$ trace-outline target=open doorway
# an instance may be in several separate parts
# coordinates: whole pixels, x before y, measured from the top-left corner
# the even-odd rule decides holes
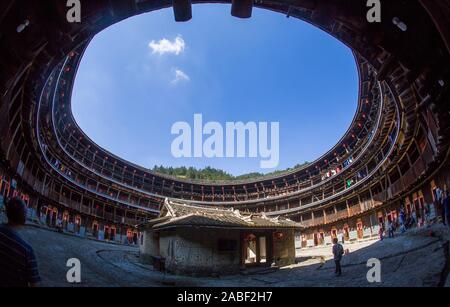
[[[105,226],[104,229],[104,239],[106,240],[110,240],[110,228],[107,226]]]
[[[345,225],[343,229],[344,234],[343,237],[344,241],[348,241],[350,240],[350,236],[349,227],[348,225]]]
[[[243,252],[244,252],[243,256],[244,264],[248,266],[257,265],[264,265],[269,262],[268,257],[268,239],[267,235],[263,234],[248,234],[244,237]]]
[[[325,235],[323,231],[322,230],[319,234],[319,245],[324,245],[325,243]]]
[[[80,233],[81,225],[81,219],[78,215],[75,219],[75,222],[74,231],[77,235],[78,234]]]
[[[114,227],[112,227],[110,231],[110,240],[113,241],[116,239],[116,228]]]
[[[260,263],[267,263],[267,246],[266,244],[267,240],[265,236],[261,236],[260,238],[259,236],[259,257]]]
[[[95,223],[93,224],[93,228],[92,232],[94,237],[97,238],[98,236],[98,232],[99,228],[97,223]]]
[[[357,223],[357,237],[358,239],[362,239],[363,237],[363,224],[361,221]]]
[[[337,229],[333,228],[335,229],[332,229],[331,234],[332,239],[337,238],[338,232],[337,234]]]
[[[255,235],[251,234],[246,237],[245,256],[245,264],[252,264],[256,263],[257,257],[257,239]]]
[[[314,246],[318,246],[319,244],[319,238],[318,240],[319,234],[318,233],[314,233]]]

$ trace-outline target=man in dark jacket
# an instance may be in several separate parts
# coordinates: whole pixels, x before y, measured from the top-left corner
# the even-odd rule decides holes
[[[446,188],[443,193],[442,205],[444,212],[444,218],[446,219],[447,225],[448,226],[450,227],[450,211],[449,196],[448,189]]]
[[[335,271],[336,276],[340,276],[342,274],[341,269],[341,264],[340,264],[342,257],[344,253],[344,250],[342,245],[338,243],[338,239],[337,238],[333,238],[333,245],[334,243],[332,250],[334,258],[336,268]]]
[[[31,287],[36,286],[40,279],[35,256],[33,250],[30,245],[23,240],[16,231],[25,224],[26,218],[26,212],[27,208],[25,203],[19,198],[12,198],[6,202],[6,211],[9,222],[5,225],[0,225],[0,287]]]

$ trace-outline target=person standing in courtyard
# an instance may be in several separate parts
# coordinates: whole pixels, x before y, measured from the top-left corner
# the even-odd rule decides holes
[[[425,217],[424,224],[428,227],[430,227],[430,222],[431,218],[430,214],[431,206],[429,203],[425,203],[424,208],[424,213]]]
[[[448,189],[446,188],[443,193],[442,205],[444,210],[444,217],[446,220],[447,226],[449,226],[450,228],[450,213],[449,200]]]
[[[380,241],[383,241],[384,237],[385,230],[385,226],[384,223],[380,223],[379,226],[379,231],[378,233]]]
[[[19,235],[17,231],[25,224],[27,208],[26,204],[19,198],[12,198],[6,202],[6,211],[8,222],[6,225],[0,225],[0,287],[32,287],[37,286],[41,279],[38,271],[36,258],[33,250],[30,245],[23,240]]]
[[[417,215],[416,210],[412,210],[414,211],[411,214],[411,227],[416,226],[417,222]]]
[[[343,246],[339,243],[337,238],[333,238],[333,245],[334,243],[332,250],[334,258],[335,264],[335,268],[336,266],[335,272],[336,276],[340,276],[342,274],[341,267],[341,260],[344,253],[344,251]]]
[[[406,230],[406,224],[405,226],[406,219],[404,210],[403,205],[400,210],[400,218],[399,216],[400,222],[400,227],[401,233],[404,233]]]
[[[393,238],[395,237],[394,230],[394,223],[392,221],[388,221],[388,234],[389,238]]]
[[[435,205],[438,211],[441,218],[441,222],[445,225],[446,225],[446,221],[443,203],[443,190],[440,189],[440,187],[437,187],[434,192],[435,198]]]

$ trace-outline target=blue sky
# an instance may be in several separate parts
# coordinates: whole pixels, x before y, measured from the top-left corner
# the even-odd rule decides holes
[[[246,20],[234,18],[230,15],[230,5],[193,5],[193,19],[186,23],[174,23],[172,8],[130,18],[106,29],[93,39],[84,56],[76,78],[72,104],[75,118],[83,131],[101,146],[127,160],[149,168],[155,165],[175,166],[216,167],[237,175],[254,171],[266,173],[278,169],[284,169],[305,161],[313,161],[333,146],[342,136],[349,126],[356,110],[358,93],[358,79],[355,61],[350,49],[329,35],[303,21],[260,9],[254,9],[253,18]],[[280,122],[280,161],[276,169],[260,169],[260,158],[173,158],[170,145],[176,136],[171,134],[171,127],[175,122],[184,121],[193,125],[194,113],[203,113],[203,121],[232,122]]]

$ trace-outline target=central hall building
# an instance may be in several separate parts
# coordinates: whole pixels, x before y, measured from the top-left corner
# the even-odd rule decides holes
[[[252,214],[242,213],[237,210],[195,206],[166,200],[159,218],[139,226],[141,234],[140,243],[140,256],[143,262],[158,265],[163,263],[166,271],[177,274],[209,275],[216,274],[232,274],[248,267],[261,266],[283,266],[295,263],[295,232],[300,229],[299,224],[290,220],[281,218],[269,218],[263,214]]]

